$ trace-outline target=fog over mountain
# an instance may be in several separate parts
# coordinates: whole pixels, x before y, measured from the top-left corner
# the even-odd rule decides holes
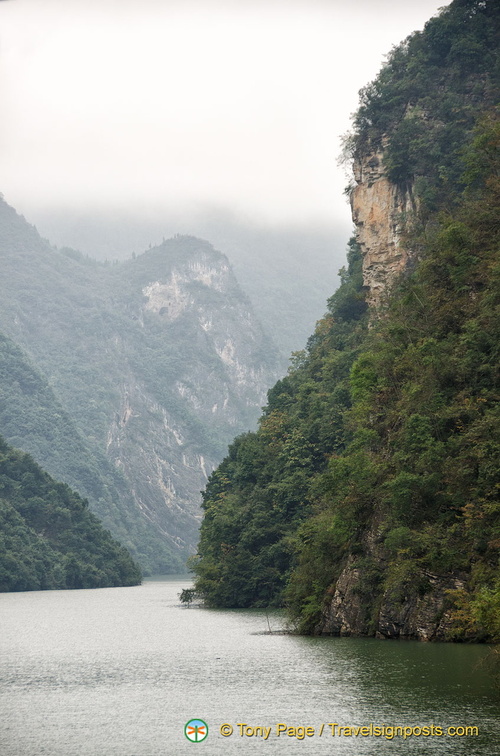
[[[0,90],[3,106],[0,134],[1,190],[8,205],[2,205],[3,292],[0,328],[15,344],[5,348],[7,363],[31,361],[42,383],[73,421],[75,442],[89,449],[104,492],[91,503],[100,516],[108,516],[117,536],[136,530],[130,545],[148,569],[172,568],[191,551],[196,537],[199,490],[233,436],[252,425],[276,376],[285,372],[289,352],[302,349],[335,288],[351,226],[349,206],[343,191],[348,180],[337,162],[360,88],[376,76],[392,43],[420,27],[441,6],[440,0],[403,1],[277,0],[143,0],[18,0],[0,4]],[[156,529],[160,528],[165,548],[158,559]],[[137,450],[149,449],[154,471]],[[115,513],[107,504],[118,496],[122,504]],[[121,260],[118,265],[99,265],[95,260]],[[15,211],[37,226],[42,238]],[[268,334],[281,349],[280,359]]]
[[[229,258],[241,286],[250,297],[257,314],[273,337],[282,354],[282,364],[285,371],[290,353],[303,348],[318,319],[323,315],[326,301],[337,286],[337,274],[344,261],[346,240],[350,227],[268,226],[257,226],[228,212],[216,211],[200,213],[196,215],[180,214],[169,217],[163,214],[87,213],[55,211],[35,214],[36,225],[41,234],[60,246],[70,246],[101,260],[124,260],[179,233],[195,235],[208,240]]]
[[[336,165],[341,135],[348,129],[360,87],[374,78],[392,44],[422,25],[443,3],[437,0],[368,1],[314,0],[270,1],[172,0],[43,0],[18,0],[1,4],[2,125],[0,152],[4,196],[22,213],[33,219],[35,207],[148,209],[153,206],[171,212],[199,206],[222,207],[251,218],[254,223],[299,224],[347,222],[348,210],[341,193],[346,180]]]
[[[391,45],[419,27],[443,4],[438,0],[402,1],[278,0],[255,1],[245,0],[146,0],[140,3],[130,0],[21,0],[0,4],[0,54],[3,112],[0,136],[1,192],[51,243],[79,248],[93,257],[123,258],[179,233],[204,237],[229,257],[244,288],[252,298],[260,316],[278,325],[278,340],[283,353],[302,348],[335,285],[351,226],[349,206],[342,192],[347,180],[337,160],[359,89],[375,77]]]

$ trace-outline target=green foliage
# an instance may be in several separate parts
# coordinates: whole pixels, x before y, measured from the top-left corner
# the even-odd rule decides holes
[[[251,433],[236,439],[230,447],[228,456],[210,478],[204,496],[204,516],[198,553],[200,557],[194,567],[198,576],[196,587],[208,603],[220,606],[259,606],[280,603],[291,571],[296,562],[297,529],[311,513],[322,492],[310,485],[318,473],[326,469],[332,449],[342,451],[346,441],[345,415],[350,405],[348,378],[359,340],[367,329],[360,271],[360,253],[355,241],[350,241],[348,268],[342,272],[342,286],[329,301],[329,310],[309,341],[307,351],[294,355],[289,375],[277,383],[268,393],[268,402],[257,433]]]
[[[499,191],[498,164],[492,165],[491,146],[498,143],[500,124],[490,115],[473,138],[468,152],[469,178],[464,179],[467,188],[456,216],[441,216],[432,233],[426,232],[425,251],[417,268],[393,293],[387,313],[369,332],[349,376],[352,405],[350,412],[351,442],[339,458],[334,458],[313,485],[323,493],[323,505],[317,519],[316,537],[301,548],[300,563],[291,580],[295,602],[293,608],[308,628],[311,597],[318,595],[318,584],[326,590],[326,576],[335,576],[332,557],[315,562],[311,555],[324,553],[325,524],[341,517],[344,523],[355,522],[359,531],[352,529],[348,553],[366,552],[366,533],[386,529],[383,545],[388,562],[386,578],[365,595],[366,610],[376,609],[378,596],[423,595],[429,588],[425,574],[466,576],[475,564],[475,575],[461,601],[459,617],[467,637],[498,637],[498,560],[500,524],[498,494],[500,447],[498,413],[500,310],[498,278],[499,229],[498,224]],[[300,586],[306,609],[297,606],[295,586]],[[345,547],[329,542],[342,563]],[[315,622],[319,619],[322,603],[316,602]]]
[[[141,582],[141,573],[127,551],[115,541],[88,509],[87,502],[65,485],[55,481],[36,464],[30,456],[11,448],[0,437],[0,591],[14,591],[135,585]]]
[[[392,290],[385,313],[367,329],[358,248],[351,242],[348,269],[304,353],[296,354],[289,375],[270,391],[258,433],[236,441],[223,465],[213,473],[205,493],[205,513],[199,549],[197,586],[210,604],[229,606],[261,605],[267,598],[262,585],[273,585],[268,601],[286,601],[302,632],[315,632],[346,564],[360,573],[356,587],[366,632],[375,632],[382,597],[397,606],[412,597],[417,601],[433,590],[433,580],[459,578],[464,588],[449,594],[449,607],[454,606],[454,637],[499,640],[499,594],[500,504],[499,500],[500,418],[498,395],[500,384],[500,227],[497,220],[500,203],[500,120],[491,103],[498,99],[497,64],[500,7],[492,1],[457,0],[394,51],[377,80],[362,92],[352,143],[359,154],[385,142],[390,179],[401,185],[420,177],[420,190],[427,195],[426,224],[416,224],[406,240],[410,250],[419,250],[405,276]]]
[[[90,502],[95,513],[141,564],[145,572],[157,571],[168,572],[182,569],[182,563],[157,534],[152,526],[142,519],[133,506],[124,478],[95,445],[84,440],[74,421],[58,400],[53,390],[22,351],[7,337],[0,333],[0,429],[10,444],[19,447],[43,463],[46,470],[75,489]]]
[[[351,150],[359,156],[384,144],[384,161],[390,180],[401,186],[413,183],[422,202],[422,208],[432,209],[457,200],[457,188],[461,187],[464,168],[464,148],[469,142],[478,111],[492,107],[497,103],[500,65],[499,61],[498,31],[500,11],[496,0],[455,0],[427,23],[423,32],[415,32],[393,50],[376,80],[360,91],[360,105],[354,120],[355,133],[351,139]]]
[[[489,636],[494,640],[500,642],[500,580],[496,580],[491,587],[482,586],[477,592],[471,604],[471,612],[472,618],[478,628],[482,628],[487,629]]]
[[[184,588],[178,595],[181,603],[185,604],[189,607],[193,601],[196,597],[196,590],[191,588],[191,589]]]
[[[7,441],[33,455],[48,472],[74,488],[89,501],[90,508],[139,561],[146,574],[184,571],[184,562],[194,548],[198,532],[197,502],[205,471],[222,458],[233,435],[255,424],[260,385],[276,374],[277,352],[255,320],[249,303],[238,286],[224,257],[206,242],[181,235],[131,259],[109,267],[95,262],[72,249],[54,249],[0,198],[0,255],[2,262],[0,290],[0,362],[0,431]],[[174,301],[174,316],[147,306],[146,286],[156,286]],[[234,345],[236,361],[224,362],[220,353]],[[240,365],[247,369],[247,381],[234,377]],[[211,286],[203,282],[213,274],[222,277]],[[168,496],[174,496],[175,506],[167,505]]]

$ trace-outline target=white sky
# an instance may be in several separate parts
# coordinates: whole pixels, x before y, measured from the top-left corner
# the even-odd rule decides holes
[[[8,202],[29,218],[34,209],[59,207],[183,209],[208,206],[226,208],[256,222],[320,224],[346,223],[350,213],[342,191],[347,179],[337,164],[340,135],[348,130],[359,89],[375,77],[389,49],[426,22],[447,0],[178,0],[12,0],[0,3],[0,188]]]

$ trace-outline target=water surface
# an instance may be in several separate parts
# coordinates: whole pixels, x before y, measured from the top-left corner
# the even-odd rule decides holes
[[[266,633],[283,625],[279,612],[268,616],[262,611],[219,611],[179,605],[178,593],[190,580],[177,577],[146,580],[143,586],[94,590],[33,592],[0,595],[0,756],[180,756],[195,751],[206,756],[232,756],[250,754],[339,754],[343,756],[394,755],[497,756],[500,730],[499,694],[490,671],[488,647],[363,639],[311,638]],[[480,735],[387,737],[348,733],[332,736],[328,723],[350,726],[456,727],[477,726]],[[207,740],[196,744],[185,739],[184,724],[193,717],[202,719],[210,726]],[[277,723],[314,728],[314,735],[302,739],[276,734]],[[270,736],[239,734],[238,722],[252,728],[271,727]],[[224,722],[234,727],[233,735],[224,739],[218,730]]]

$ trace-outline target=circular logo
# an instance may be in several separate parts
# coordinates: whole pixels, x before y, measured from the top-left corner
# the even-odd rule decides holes
[[[192,719],[186,723],[184,729],[184,733],[187,739],[193,742],[200,742],[206,739],[208,735],[208,726],[203,720],[199,719]]]

